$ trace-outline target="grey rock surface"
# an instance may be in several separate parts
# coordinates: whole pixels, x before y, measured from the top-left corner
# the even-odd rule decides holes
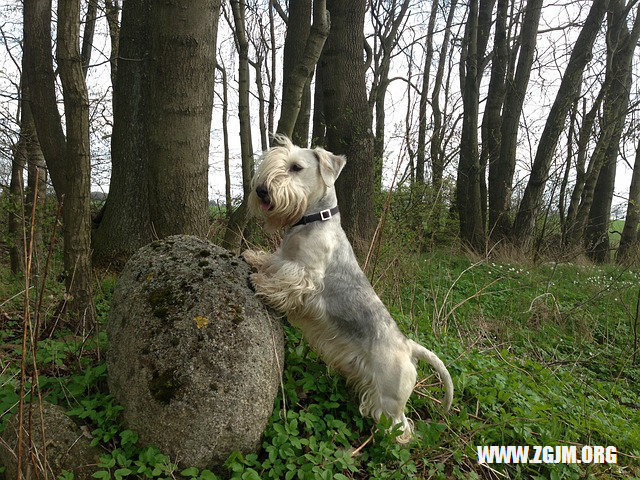
[[[272,411],[279,385],[283,359],[283,332],[278,320],[271,317],[249,287],[250,268],[242,259],[211,243],[192,236],[178,235],[154,242],[140,249],[127,263],[118,281],[112,301],[108,327],[109,347],[107,355],[109,389],[124,409],[123,413],[126,424],[137,433],[142,444],[153,443],[181,465],[212,468],[221,465],[232,451],[251,452],[258,448],[261,436]]]
[[[38,406],[34,404],[32,431],[35,459],[38,466],[38,478],[44,478],[43,468],[46,468],[48,478],[56,478],[65,470],[73,473],[76,480],[87,480],[92,478],[91,474],[98,470],[97,465],[101,451],[94,447],[90,447],[91,438],[85,435],[80,428],[65,413],[64,408],[43,401],[42,408],[42,418]],[[5,466],[6,470],[4,474],[6,479],[13,479],[17,478],[18,415],[16,413],[9,421],[2,435],[2,442],[0,442],[0,465]],[[21,469],[25,478],[36,478],[28,450],[29,441],[28,416],[29,409],[27,404],[23,418],[23,440]],[[45,441],[43,443],[43,429]]]

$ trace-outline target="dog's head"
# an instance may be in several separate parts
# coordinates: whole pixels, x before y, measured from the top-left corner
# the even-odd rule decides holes
[[[287,137],[277,134],[274,138],[278,145],[263,153],[252,181],[252,189],[249,199],[249,208],[254,215],[265,218],[269,228],[276,229],[294,224],[308,211],[321,201],[334,186],[335,182],[346,162],[345,157],[332,154],[321,148],[305,149],[294,146]]]

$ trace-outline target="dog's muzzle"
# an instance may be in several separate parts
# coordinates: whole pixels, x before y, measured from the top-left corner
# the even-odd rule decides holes
[[[272,207],[270,200],[268,189],[263,185],[258,185],[255,190],[257,195],[260,200],[260,205],[261,209],[267,211],[271,209]]]

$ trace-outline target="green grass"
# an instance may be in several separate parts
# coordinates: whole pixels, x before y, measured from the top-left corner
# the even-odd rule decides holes
[[[463,478],[499,478],[490,468],[512,478],[568,479],[589,478],[638,478],[640,471],[640,359],[632,366],[633,343],[632,326],[640,281],[640,273],[611,266],[599,267],[548,263],[536,266],[504,261],[475,262],[457,253],[439,250],[420,257],[397,256],[379,271],[376,286],[403,332],[437,352],[449,367],[456,389],[452,414],[443,417],[435,399],[442,399],[442,391],[427,364],[418,365],[422,382],[408,404],[408,416],[415,420],[416,438],[407,446],[396,445],[384,421],[378,426],[358,414],[356,400],[340,377],[330,372],[292,328],[286,326],[286,358],[283,385],[257,455],[232,455],[227,462],[228,475],[236,479]],[[41,383],[49,400],[67,406],[70,415],[87,425],[105,454],[95,476],[99,478],[216,478],[212,472],[177,468],[166,455],[151,446],[138,445],[136,435],[120,424],[119,409],[106,390],[106,371],[101,354],[107,341],[103,331],[87,343],[70,340],[67,331],[40,344]],[[617,465],[582,465],[536,464],[480,466],[476,459],[476,445],[615,445],[619,452]],[[16,402],[19,315],[4,308],[11,321],[0,329],[3,341],[10,346],[2,361],[7,367],[0,377],[0,412],[9,408]],[[98,306],[103,327],[115,279],[109,275],[100,282]],[[3,285],[7,293],[20,291]]]

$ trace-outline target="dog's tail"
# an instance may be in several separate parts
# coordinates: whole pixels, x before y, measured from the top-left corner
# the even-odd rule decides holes
[[[413,354],[415,358],[426,360],[436,370],[444,384],[445,388],[445,396],[443,404],[445,412],[448,412],[452,403],[454,388],[451,377],[445,365],[436,354],[419,344],[413,341],[411,341],[413,349]]]

